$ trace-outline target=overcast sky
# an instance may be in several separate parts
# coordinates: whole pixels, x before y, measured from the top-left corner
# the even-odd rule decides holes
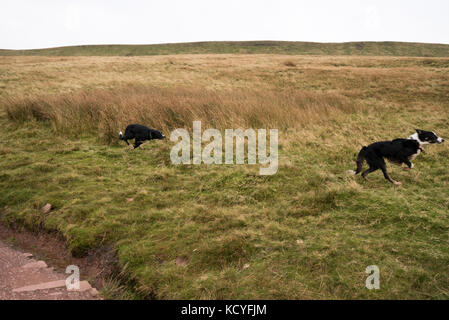
[[[142,44],[205,41],[238,40],[278,40],[332,42],[363,41],[395,41],[441,43],[449,44],[449,0],[394,0],[366,1],[344,0],[337,1],[325,0],[304,1],[298,0],[162,0],[158,1],[148,0],[78,0],[0,0],[0,49],[24,49],[87,44]]]

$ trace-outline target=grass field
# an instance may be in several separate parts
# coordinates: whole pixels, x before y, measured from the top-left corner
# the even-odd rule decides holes
[[[277,54],[302,55],[345,55],[378,56],[409,56],[432,57],[449,57],[449,45],[445,44],[412,43],[398,42],[358,42],[336,43],[295,42],[283,41],[235,41],[221,42],[201,42],[143,45],[95,45],[73,46],[28,50],[0,50],[0,55],[21,55],[64,56],[134,56],[157,55],[190,54]]]
[[[18,223],[33,229],[55,230],[64,236],[74,255],[83,255],[88,249],[111,245],[117,250],[120,263],[134,281],[134,290],[142,296],[160,299],[182,298],[215,299],[396,299],[449,299],[449,148],[447,144],[429,146],[414,162],[416,168],[408,172],[389,164],[390,175],[404,184],[399,188],[387,183],[380,172],[372,173],[366,182],[345,172],[354,168],[355,156],[362,146],[374,141],[408,136],[417,128],[434,130],[442,137],[449,137],[449,58],[435,58],[283,55],[279,54],[235,55],[180,55],[137,57],[61,57],[13,56],[0,58],[0,210],[4,223]],[[192,120],[203,120],[203,128],[279,128],[279,170],[274,176],[259,176],[259,165],[172,165],[169,156],[172,141],[155,141],[145,144],[143,150],[129,150],[115,139],[118,131],[131,121],[163,129],[166,135],[179,126],[191,130]],[[365,289],[365,267],[376,264],[380,269],[380,290]],[[45,215],[39,210],[48,201],[55,208]]]

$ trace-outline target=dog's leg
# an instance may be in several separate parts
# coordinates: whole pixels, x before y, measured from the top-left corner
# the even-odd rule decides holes
[[[381,167],[381,169],[385,178],[386,179],[392,183],[397,186],[401,186],[401,183],[394,180],[390,177],[386,169],[386,167],[385,162]]]
[[[414,165],[408,160],[404,161],[404,162],[407,166],[408,167],[404,167],[403,170],[410,170],[414,168]]]
[[[379,169],[378,167],[372,167],[370,166],[369,168],[362,172],[362,176],[366,181],[366,176],[370,173],[371,173]]]
[[[134,145],[134,149],[138,148],[143,142],[139,141],[135,141]]]
[[[129,140],[124,140],[127,144],[128,145],[128,149],[131,150],[135,148],[131,145],[130,144],[128,141]]]

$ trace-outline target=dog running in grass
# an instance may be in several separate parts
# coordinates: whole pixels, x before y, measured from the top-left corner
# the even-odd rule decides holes
[[[149,128],[143,125],[135,124],[131,124],[126,127],[124,136],[121,130],[119,134],[119,139],[125,141],[128,145],[130,145],[128,141],[134,139],[135,141],[132,148],[136,149],[147,140],[161,139],[159,140],[165,139],[165,135],[161,131]]]
[[[357,167],[355,171],[350,171],[351,174],[357,174],[361,172],[365,161],[369,164],[369,168],[362,172],[362,176],[365,180],[368,174],[380,169],[386,179],[395,185],[399,186],[402,184],[394,180],[390,177],[386,169],[385,159],[400,166],[404,163],[407,167],[403,168],[406,170],[412,169],[415,166],[411,163],[423,150],[424,145],[437,143],[440,144],[444,142],[444,140],[433,132],[416,129],[416,133],[413,134],[406,139],[395,139],[391,141],[386,141],[376,142],[362,148],[359,153],[356,160]]]

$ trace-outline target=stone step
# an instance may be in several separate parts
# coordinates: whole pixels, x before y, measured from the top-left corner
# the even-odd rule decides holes
[[[27,292],[40,290],[51,289],[55,288],[66,287],[66,281],[64,280],[56,280],[58,281],[53,281],[32,285],[22,287],[13,289],[13,292]],[[93,289],[88,282],[89,281],[80,281],[80,284],[79,289],[72,289],[67,291],[70,291],[82,292]]]

